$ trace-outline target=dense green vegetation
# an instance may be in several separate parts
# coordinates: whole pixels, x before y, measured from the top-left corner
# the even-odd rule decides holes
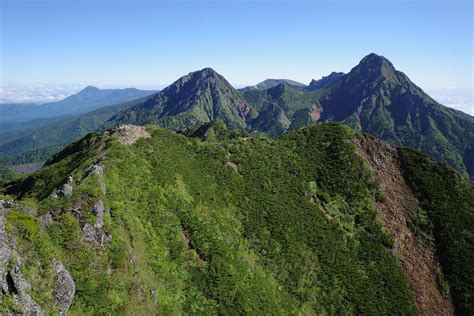
[[[18,175],[15,171],[10,168],[9,167],[0,165],[0,181],[5,181],[12,180],[18,176]]]
[[[474,186],[465,180],[457,173],[444,164],[436,162],[413,150],[407,149],[400,149],[400,155],[405,175],[418,199],[422,202],[422,206],[426,211],[431,222],[423,217],[421,227],[428,231],[433,230],[437,252],[445,275],[450,285],[450,290],[458,313],[462,315],[470,315],[474,313],[474,267],[472,263],[474,259]]]
[[[140,140],[132,146],[121,145],[114,136],[93,134],[69,147],[49,161],[48,166],[24,180],[11,183],[9,193],[21,193],[21,201],[37,211],[24,212],[21,207],[7,216],[10,231],[18,237],[21,253],[29,255],[24,264],[33,285],[32,296],[47,305],[51,303],[50,292],[44,290],[51,281],[49,260],[60,257],[76,281],[76,295],[70,312],[78,313],[181,314],[393,314],[393,306],[401,314],[417,314],[416,309],[398,260],[392,253],[393,242],[377,219],[373,204],[378,191],[377,186],[352,143],[353,131],[339,124],[324,124],[294,131],[277,140],[232,137],[224,141],[219,136],[203,141],[199,138],[189,138],[149,126],[153,138]],[[89,210],[97,199],[103,200],[107,209],[103,233],[113,237],[103,244],[83,239],[82,225],[95,219]],[[50,192],[70,175],[77,179],[72,196],[55,200],[47,198]],[[104,166],[106,191],[101,191],[99,175],[94,174],[84,178],[86,171],[97,162]],[[40,227],[37,216],[47,213],[52,214],[53,224],[44,229]],[[213,136],[219,127],[213,126]]]

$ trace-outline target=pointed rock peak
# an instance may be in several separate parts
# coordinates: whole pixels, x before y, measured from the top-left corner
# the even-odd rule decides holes
[[[391,69],[395,70],[395,69],[390,61],[384,57],[380,55],[374,54],[376,53],[372,53],[366,56],[360,61],[359,66],[373,68],[385,67]]]
[[[198,76],[205,79],[208,78],[215,78],[220,76],[216,71],[209,67],[207,67],[193,73],[189,74],[193,76]]]

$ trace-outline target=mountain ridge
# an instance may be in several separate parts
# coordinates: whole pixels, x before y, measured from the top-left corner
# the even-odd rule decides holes
[[[197,309],[219,313],[234,311],[262,313],[390,313],[394,306],[405,314],[436,312],[453,313],[451,299],[458,313],[468,313],[474,310],[467,297],[473,292],[470,262],[474,251],[460,242],[458,231],[472,232],[474,225],[474,187],[452,170],[416,152],[398,148],[354,131],[341,123],[329,122],[290,131],[278,139],[261,139],[237,136],[206,141],[188,138],[152,125],[136,127],[140,132],[133,144],[120,138],[129,137],[134,127],[124,126],[99,134],[93,133],[69,146],[51,160],[45,168],[24,179],[11,182],[2,188],[9,205],[4,214],[6,237],[16,241],[17,254],[8,261],[31,287],[29,294],[41,304],[34,305],[46,312],[57,306],[70,308],[70,312],[86,313],[99,310],[105,313],[157,312],[186,313]],[[65,285],[55,283],[50,261],[58,259],[68,272],[76,290],[66,305],[56,305],[55,293],[61,292]],[[396,191],[380,181],[395,179]],[[25,311],[26,306],[11,305],[8,310]],[[435,250],[441,256],[439,272],[436,257],[430,257]],[[411,259],[420,264],[420,272],[412,268]],[[33,278],[27,272],[32,269],[42,276]],[[6,297],[16,297],[14,291],[6,291]],[[403,225],[401,231],[389,225]],[[218,130],[226,127],[222,124],[216,124]],[[410,201],[421,206],[412,208]],[[23,260],[20,267],[15,258]]]

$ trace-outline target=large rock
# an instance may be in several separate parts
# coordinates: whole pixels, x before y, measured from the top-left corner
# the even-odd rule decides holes
[[[6,292],[8,293],[7,273],[6,266],[8,262],[12,259],[12,251],[9,240],[5,233],[3,221],[3,210],[1,205],[0,208],[0,300]]]
[[[40,306],[34,301],[28,293],[31,289],[31,286],[28,282],[22,275],[20,266],[17,266],[13,269],[12,269],[7,273],[6,278],[8,292],[13,295],[13,301],[17,307],[14,309],[18,309],[22,314],[31,315],[45,315],[42,311]]]
[[[91,210],[92,214],[95,215],[96,218],[94,226],[96,228],[102,228],[104,224],[104,222],[103,218],[105,209],[104,204],[101,200],[99,198],[93,206]]]
[[[0,301],[4,295],[12,295],[15,306],[14,314],[19,313],[29,315],[43,315],[41,308],[33,299],[29,294],[31,286],[21,273],[21,269],[20,258],[16,252],[14,243],[7,235],[4,228],[3,218],[5,210],[3,205],[0,206]],[[15,265],[15,268],[8,270],[7,266],[12,266]]]
[[[53,291],[56,301],[57,306],[60,310],[60,315],[65,315],[69,308],[73,300],[75,292],[75,283],[69,272],[65,269],[61,262],[54,260],[53,263],[53,267],[56,272],[56,275],[53,286]]]
[[[40,226],[44,229],[45,229],[51,225],[53,224],[53,220],[52,215],[49,211],[48,213],[42,215],[38,217],[38,222],[39,220]]]
[[[51,199],[56,199],[60,197],[67,197],[73,194],[73,188],[72,186],[73,180],[72,176],[68,176],[66,183],[63,184],[60,188],[56,189],[54,189],[50,196]]]
[[[90,241],[95,241],[97,238],[97,232],[94,226],[89,223],[86,222],[83,227],[84,237],[85,240]]]

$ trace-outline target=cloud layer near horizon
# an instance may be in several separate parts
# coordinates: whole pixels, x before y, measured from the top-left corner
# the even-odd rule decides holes
[[[78,92],[85,86],[81,85],[59,85],[55,86],[41,85],[29,85],[25,86],[6,86],[0,87],[0,103],[44,103],[58,101],[63,99],[68,96]]]
[[[26,86],[8,86],[0,87],[0,103],[44,103],[58,101],[63,99],[68,96],[77,93],[87,85],[28,85]],[[445,90],[427,90],[426,92],[437,101],[442,104],[469,114],[474,115],[474,90],[465,90],[447,89]],[[161,89],[165,85],[157,85],[153,86],[138,86],[135,88],[151,90]],[[101,88],[125,88],[125,86],[121,87],[103,86],[98,86]]]

